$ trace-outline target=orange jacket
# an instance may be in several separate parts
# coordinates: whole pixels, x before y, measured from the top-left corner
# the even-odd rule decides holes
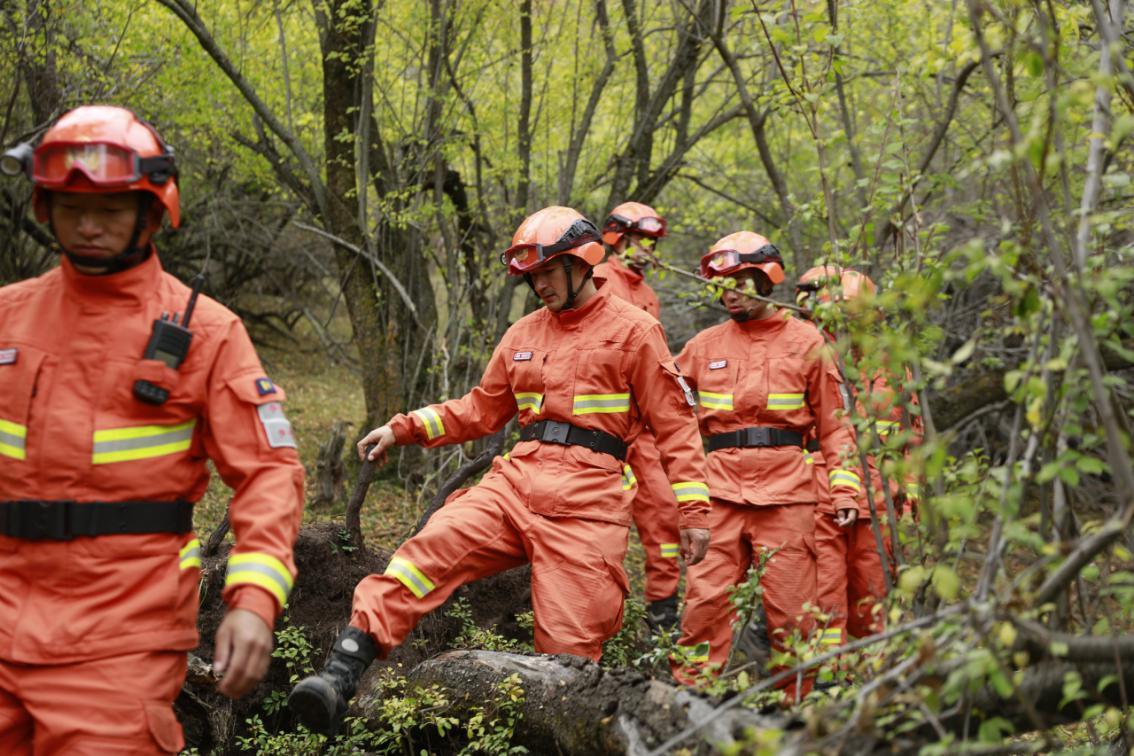
[[[544,307],[522,318],[507,331],[491,357],[479,385],[463,397],[395,416],[390,422],[399,444],[417,443],[429,447],[468,441],[496,431],[518,412],[521,426],[548,419],[604,431],[632,443],[647,423],[656,433],[658,450],[679,505],[681,528],[707,528],[708,495],[704,455],[693,411],[694,399],[675,367],[656,320],[611,294],[608,286],[601,284],[597,294],[580,307],[554,314]],[[531,486],[529,506],[536,514],[608,521],[629,525],[634,488],[623,484],[624,464],[609,455],[578,446],[548,444],[522,440],[509,454],[511,463],[524,467]]]
[[[660,303],[653,289],[646,283],[642,274],[634,271],[623,263],[617,255],[610,254],[606,260],[595,267],[594,274],[595,278],[604,278],[611,293],[629,303],[644,310],[656,319],[660,319]]]
[[[739,323],[731,320],[706,329],[689,340],[676,362],[698,394],[701,433],[709,436],[755,426],[793,430],[805,435],[814,430],[824,453],[831,459],[846,461],[829,472],[832,494],[838,508],[855,507],[862,480],[853,459],[855,452],[854,430],[845,417],[840,375],[832,359],[824,354],[825,341],[815,326],[795,318],[785,311],[761,320]],[[805,451],[799,446],[724,448],[708,454],[709,481],[713,497],[740,504],[759,505],[820,502],[820,496]]]
[[[212,459],[223,480],[235,490],[229,513],[237,544],[230,558],[224,596],[229,606],[252,610],[272,625],[296,575],[291,551],[301,518],[304,474],[282,406],[284,392],[267,379],[239,318],[219,304],[201,295],[190,328],[194,334],[187,358],[177,372],[159,362],[141,360],[155,319],[165,312],[183,312],[190,290],[165,272],[155,254],[135,268],[108,276],[82,276],[66,261],[43,277],[0,288],[0,501],[28,499],[87,502],[199,500],[209,483],[208,459]],[[0,659],[24,663],[59,663],[148,650],[187,650],[196,646],[200,545],[192,533],[81,537],[68,541],[32,541],[0,536]],[[131,387],[140,377],[170,389],[170,399],[158,407],[134,399]]]

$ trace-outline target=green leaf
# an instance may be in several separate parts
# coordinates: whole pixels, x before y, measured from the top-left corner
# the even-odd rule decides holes
[[[1005,719],[1000,717],[993,717],[983,722],[980,726],[978,736],[981,742],[990,743],[998,743],[1003,739],[1004,735],[1012,733],[1014,729],[1013,725]]]
[[[943,565],[938,565],[933,569],[932,582],[933,586],[936,592],[943,600],[950,601],[957,599],[960,589],[960,577],[950,568]]]

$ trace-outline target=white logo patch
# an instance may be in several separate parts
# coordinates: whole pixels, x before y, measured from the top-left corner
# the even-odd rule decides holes
[[[341,645],[344,650],[348,652],[355,653],[359,651],[359,646],[358,642],[350,638],[348,638],[341,641]]]
[[[530,361],[534,354],[530,351],[524,351],[522,352],[515,352],[513,358],[514,361]]]
[[[709,370],[715,370],[725,368],[728,364],[726,359],[721,359],[719,360],[715,360],[710,362],[708,366]]]
[[[18,359],[19,350],[16,348],[9,348],[5,349],[0,349],[0,365],[8,365],[15,364]]]
[[[268,445],[272,448],[297,448],[296,442],[291,424],[285,416],[281,402],[270,402],[257,406],[257,412],[268,439]]]

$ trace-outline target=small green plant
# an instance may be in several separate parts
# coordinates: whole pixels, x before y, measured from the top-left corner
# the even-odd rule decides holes
[[[619,632],[604,644],[601,664],[605,667],[621,667],[628,666],[641,656],[647,646],[648,634],[646,623],[646,606],[638,597],[630,596],[625,599],[623,610],[623,621]]]
[[[459,620],[462,626],[460,633],[453,643],[454,647],[520,653],[530,652],[534,650],[530,644],[504,637],[495,631],[495,626],[486,629],[478,626],[473,619],[471,607],[466,599],[462,597],[453,602],[447,611],[449,615]],[[527,612],[527,616],[531,617],[531,613]]]
[[[462,756],[481,753],[508,756],[527,753],[527,749],[522,746],[512,745],[516,726],[521,719],[525,695],[519,674],[513,674],[496,684],[496,699],[485,706],[477,706],[466,727],[469,740],[460,753]]]

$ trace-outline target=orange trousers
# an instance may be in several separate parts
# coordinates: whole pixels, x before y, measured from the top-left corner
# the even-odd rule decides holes
[[[707,669],[719,672],[727,662],[732,643],[736,614],[729,600],[731,588],[744,581],[748,568],[757,565],[762,552],[777,550],[768,560],[761,582],[769,635],[774,650],[784,651],[784,643],[795,630],[805,639],[813,630],[814,620],[809,610],[816,605],[816,558],[814,534],[814,504],[776,505],[739,505],[714,498],[710,514],[711,541],[706,558],[701,563],[687,568],[686,600],[679,645],[691,649],[689,660],[697,665],[708,664]],[[781,686],[791,701],[810,692],[813,673],[803,677],[803,686],[799,688],[794,677]],[[696,670],[679,667],[674,670],[675,678],[690,683]]]
[[[815,540],[818,559],[817,583],[818,606],[829,618],[822,635],[824,646],[838,646],[847,642],[847,635],[860,638],[882,631],[885,625],[880,602],[885,595],[885,582],[882,564],[870,519],[860,519],[846,529],[837,526],[833,513],[816,513]],[[883,527],[883,544],[890,551],[885,527]]]
[[[377,642],[382,657],[401,644],[423,616],[443,604],[458,586],[530,562],[535,650],[542,653],[564,653],[599,660],[604,642],[620,630],[628,584],[622,564],[627,549],[628,527],[614,523],[568,517],[547,517],[530,512],[523,495],[494,468],[479,484],[443,506],[420,532],[397,549],[383,575],[369,575],[356,586],[350,624],[368,633]]]
[[[183,652],[146,652],[58,665],[23,665],[0,661],[0,753],[9,756],[65,754],[69,756],[143,755],[176,753],[184,747],[182,731],[172,708],[186,675],[187,655]]]
[[[644,431],[629,449],[628,462],[639,486],[632,504],[632,515],[645,555],[645,598],[649,602],[665,599],[677,593],[680,576],[679,562],[680,544],[677,503],[668,479],[664,472],[653,435]]]

